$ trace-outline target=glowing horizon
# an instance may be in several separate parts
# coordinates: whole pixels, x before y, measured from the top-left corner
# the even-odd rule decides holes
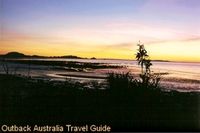
[[[140,39],[144,44],[152,60],[186,61],[193,62],[200,62],[200,27],[199,29],[200,19],[198,16],[200,12],[200,1],[196,0],[170,0],[166,1],[154,0],[104,0],[100,1],[88,0],[83,1],[79,0],[62,0],[58,1],[54,0],[20,0],[16,1],[10,0],[2,0],[2,6],[0,14],[2,19],[1,23],[1,35],[0,46],[1,44],[0,54],[4,54],[8,52],[15,51],[30,55],[52,56],[73,55],[82,57],[86,57],[126,59],[135,59],[134,55],[137,49],[137,44]]]

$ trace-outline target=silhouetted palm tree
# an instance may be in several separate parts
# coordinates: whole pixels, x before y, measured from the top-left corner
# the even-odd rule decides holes
[[[145,63],[145,61],[146,59],[144,58],[148,57],[147,52],[145,49],[143,44],[141,44],[140,40],[138,44],[137,44],[139,47],[137,54],[136,53],[136,58],[138,62],[138,65],[141,65],[141,71],[143,75],[143,67]]]
[[[147,59],[144,60],[144,61],[146,72],[146,73],[150,73],[150,66],[152,65],[151,60]]]

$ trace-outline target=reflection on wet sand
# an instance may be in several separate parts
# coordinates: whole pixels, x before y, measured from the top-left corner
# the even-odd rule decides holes
[[[94,81],[102,84],[106,84],[106,80],[107,74],[112,72],[119,73],[124,73],[129,72],[137,79],[140,72],[140,69],[135,61],[127,60],[102,60],[80,59],[38,59],[34,60],[32,59],[31,61],[27,60],[13,60],[8,63],[10,70],[13,74],[19,74],[25,76],[29,73],[32,78],[40,79],[61,81],[72,80],[74,82],[90,83]],[[200,63],[190,63],[168,62],[155,62],[152,71],[155,73],[160,74],[162,79],[161,81],[161,85],[168,89],[174,89],[180,91],[200,91]],[[3,69],[4,68],[0,67],[0,73],[4,73]],[[29,68],[31,72],[27,72]]]

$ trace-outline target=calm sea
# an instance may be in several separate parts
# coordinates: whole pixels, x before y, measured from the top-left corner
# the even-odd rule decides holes
[[[179,62],[165,62],[153,61],[152,64],[153,62],[152,70],[155,72],[169,73],[169,75],[168,76],[184,78],[191,79],[200,80],[200,63]],[[47,60],[54,61],[52,60],[59,61],[71,61],[80,62],[97,63],[102,63],[116,65],[120,65],[129,67],[130,69],[132,68],[136,68],[140,69],[140,66],[138,66],[137,61],[131,60],[122,60],[104,59],[34,59],[37,60]]]

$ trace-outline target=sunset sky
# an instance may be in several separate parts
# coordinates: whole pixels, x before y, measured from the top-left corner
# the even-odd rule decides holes
[[[59,56],[62,55],[75,55],[83,57],[111,58],[130,59],[134,59],[138,41],[143,42],[152,59],[176,61],[191,61],[200,62],[200,0],[0,0],[0,54],[4,54],[11,51],[16,51],[31,55]]]

